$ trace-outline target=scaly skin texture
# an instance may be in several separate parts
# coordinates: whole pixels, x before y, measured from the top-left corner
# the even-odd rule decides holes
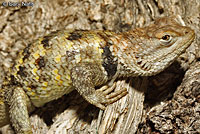
[[[95,86],[102,85],[109,81],[114,81],[117,77],[142,76],[149,76],[154,75],[162,71],[170,65],[178,56],[184,52],[193,41],[195,36],[194,31],[188,27],[182,26],[175,21],[174,18],[160,18],[153,24],[143,28],[139,28],[123,33],[116,33],[108,31],[97,31],[71,30],[59,31],[39,39],[35,42],[27,46],[19,55],[13,67],[5,79],[5,81],[0,90],[0,127],[11,122],[17,134],[18,133],[32,133],[28,114],[31,110],[31,106],[40,107],[50,101],[69,93],[73,90],[77,90],[88,102],[104,110],[106,105],[118,100],[126,94],[126,91],[123,89],[117,92],[112,93],[111,97],[107,94],[100,90],[95,90]]]

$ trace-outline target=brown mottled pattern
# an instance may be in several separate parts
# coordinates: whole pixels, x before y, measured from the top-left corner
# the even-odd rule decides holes
[[[104,110],[106,105],[116,101],[128,93],[124,88],[118,92],[114,92],[114,98],[107,99],[105,94],[101,91],[96,91],[94,86],[98,86],[122,76],[149,76],[154,75],[162,71],[172,63],[178,56],[184,52],[194,39],[194,31],[188,27],[182,26],[175,21],[174,18],[161,18],[156,21],[155,24],[142,28],[138,28],[124,33],[116,33],[108,31],[95,31],[73,30],[58,31],[39,39],[35,42],[27,46],[19,55],[15,64],[6,78],[4,83],[0,92],[0,127],[10,122],[11,122],[14,128],[17,133],[31,133],[31,128],[28,114],[28,110],[32,106],[40,107],[50,101],[69,93],[73,90],[77,90],[88,102]]]

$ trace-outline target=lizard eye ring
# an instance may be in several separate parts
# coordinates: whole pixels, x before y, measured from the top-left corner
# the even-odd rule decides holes
[[[167,34],[163,36],[161,36],[163,37],[159,40],[164,43],[168,43],[172,40],[172,36],[171,36]]]

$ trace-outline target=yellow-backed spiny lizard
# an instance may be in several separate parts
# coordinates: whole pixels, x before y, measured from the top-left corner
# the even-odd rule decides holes
[[[73,90],[77,90],[88,102],[104,110],[105,106],[123,97],[127,92],[123,89],[114,93],[113,97],[109,98],[100,90],[96,91],[94,87],[102,85],[119,77],[126,77],[149,76],[154,75],[162,71],[166,68],[181,54],[187,49],[194,39],[195,35],[193,30],[188,27],[179,25],[173,18],[166,17],[156,20],[155,23],[143,28],[139,28],[128,31],[129,32],[116,33],[109,31],[102,31],[96,30],[92,31],[82,30],[65,30],[52,33],[39,39],[32,44],[28,45],[24,50],[20,52],[18,57],[14,65],[9,73],[5,78],[5,81],[0,90],[0,125],[2,126],[10,122],[17,133],[32,133],[28,112],[31,106],[40,107],[49,102],[69,93]]]

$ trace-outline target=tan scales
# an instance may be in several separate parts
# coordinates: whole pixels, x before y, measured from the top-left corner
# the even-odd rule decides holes
[[[109,89],[103,92],[100,90],[96,91],[94,87],[105,84],[110,81],[114,81],[117,77],[126,77],[149,76],[154,75],[162,71],[166,68],[181,54],[187,49],[194,39],[195,35],[193,30],[188,27],[179,25],[173,18],[166,17],[156,20],[155,23],[146,27],[134,29],[127,32],[120,33],[116,33],[108,31],[100,31],[96,30],[92,31],[78,30],[67,30],[55,32],[42,38],[40,38],[32,44],[29,44],[24,50],[20,52],[19,56],[16,61],[8,76],[6,76],[0,92],[0,127],[11,122],[16,132],[17,133],[32,134],[28,113],[32,106],[36,107],[40,107],[49,101],[54,100],[64,95],[69,93],[73,90],[77,90],[88,102],[104,110],[105,106],[116,101],[128,93],[124,89],[110,94],[106,93]]]

